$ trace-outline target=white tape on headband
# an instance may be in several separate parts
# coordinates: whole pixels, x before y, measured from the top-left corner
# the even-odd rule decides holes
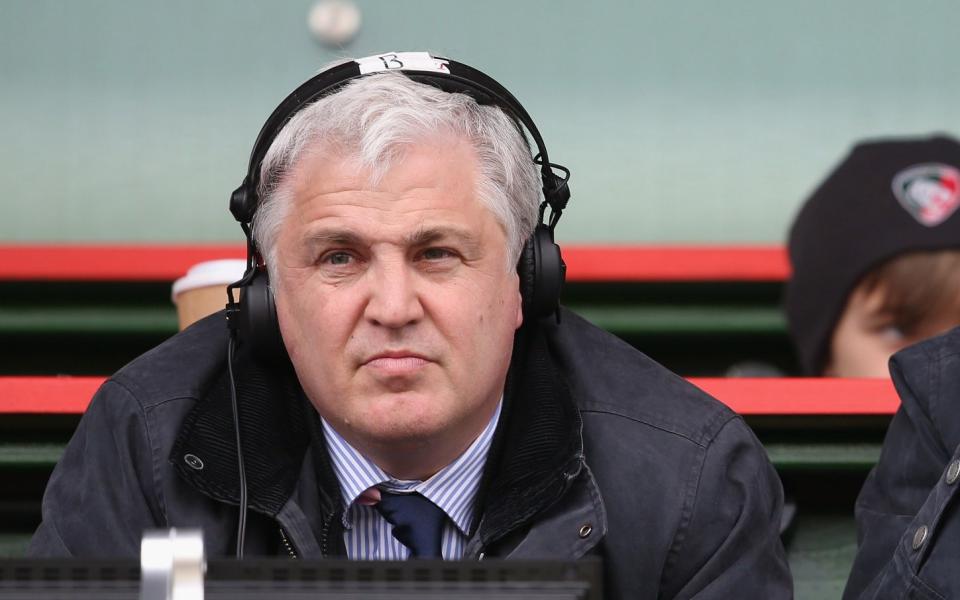
[[[435,58],[425,52],[393,52],[356,59],[361,74],[365,74],[384,71],[397,70],[407,70],[428,71],[449,74],[449,69],[447,61]]]

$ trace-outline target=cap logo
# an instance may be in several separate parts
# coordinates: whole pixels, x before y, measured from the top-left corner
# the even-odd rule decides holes
[[[960,171],[953,167],[936,163],[930,163],[912,166],[900,172],[893,178],[892,185],[893,192],[903,208],[920,223],[928,227],[934,227],[948,219],[960,206]]]

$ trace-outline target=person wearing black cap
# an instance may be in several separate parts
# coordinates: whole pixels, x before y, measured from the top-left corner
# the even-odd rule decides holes
[[[791,228],[788,245],[793,274],[787,286],[785,303],[789,328],[803,371],[809,375],[852,377],[886,377],[888,357],[898,350],[960,324],[960,178],[960,144],[951,137],[939,136],[927,138],[878,140],[859,143],[806,201]]]
[[[788,245],[794,273],[787,289],[786,306],[790,328],[804,371],[811,375],[886,377],[890,355],[889,371],[903,403],[891,423],[878,464],[870,474],[856,502],[858,551],[843,598],[960,598],[960,578],[955,567],[960,556],[960,518],[949,510],[960,471],[960,419],[955,418],[960,400],[960,328],[897,353],[904,347],[960,324],[960,143],[944,135],[927,138],[871,141],[859,144],[806,201],[792,228]]]

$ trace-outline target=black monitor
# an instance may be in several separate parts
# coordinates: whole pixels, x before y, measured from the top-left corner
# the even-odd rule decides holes
[[[343,599],[401,600],[405,598],[454,598],[458,600],[529,599],[602,600],[602,571],[599,559],[572,561],[483,560],[468,561],[412,560],[406,561],[296,560],[280,559],[208,560],[204,583],[204,597],[208,600],[230,599],[313,600]],[[140,563],[135,560],[33,559],[5,559],[0,562],[0,599],[137,600],[140,596]]]

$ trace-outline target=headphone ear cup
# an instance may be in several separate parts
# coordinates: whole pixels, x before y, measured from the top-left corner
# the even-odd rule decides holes
[[[517,269],[518,273],[520,289],[522,301],[522,310],[525,318],[532,318],[532,314],[531,307],[535,301],[536,293],[536,256],[535,243],[536,235],[534,234],[527,239],[522,250]]]
[[[251,345],[254,353],[259,359],[268,362],[277,362],[286,357],[286,350],[280,332],[273,293],[270,287],[269,278],[265,269],[258,268],[250,283],[240,289],[240,306],[239,333],[241,342]]]
[[[525,244],[518,265],[518,272],[522,297],[524,318],[535,319],[551,315],[557,311],[562,287],[565,277],[566,267],[563,261],[559,246],[554,242],[553,235],[549,228],[542,224],[538,224],[534,232]]]

